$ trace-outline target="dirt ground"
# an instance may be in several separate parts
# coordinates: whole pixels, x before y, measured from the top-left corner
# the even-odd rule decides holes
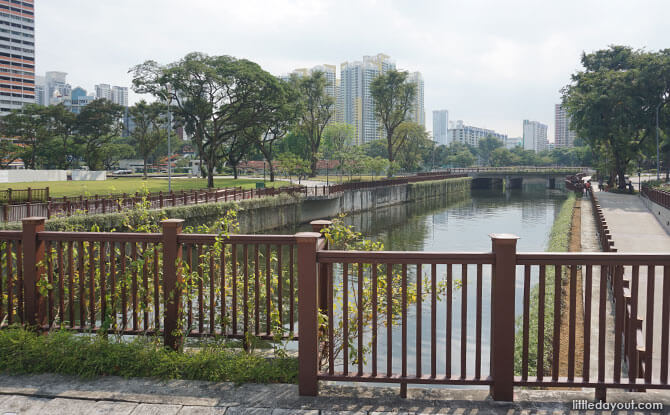
[[[571,358],[575,360],[575,368],[574,373],[575,377],[581,377],[583,365],[584,325],[584,308],[582,292],[582,272],[579,268],[576,275],[576,321],[575,352],[574,356],[568,356],[569,339],[570,281],[570,271],[568,267],[564,272],[561,297],[562,301],[559,358],[559,377],[567,376],[568,372],[568,362]],[[581,201],[577,200],[573,212],[572,223],[570,235],[569,252],[581,252]]]

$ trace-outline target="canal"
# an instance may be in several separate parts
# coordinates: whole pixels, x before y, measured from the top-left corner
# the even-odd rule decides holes
[[[425,251],[473,252],[491,251],[491,241],[488,235],[494,233],[511,233],[519,236],[517,251],[545,251],[554,220],[567,196],[564,190],[547,189],[545,183],[523,185],[523,189],[503,190],[472,190],[470,195],[456,199],[436,198],[348,215],[344,221],[369,238],[384,242],[384,250],[403,251]],[[461,372],[462,300],[462,267],[455,264],[452,269],[454,282],[452,301],[451,336],[447,336],[447,302],[444,293],[437,301],[436,349],[438,374],[444,373],[447,361],[447,338],[451,337],[451,373],[457,375]],[[466,334],[466,376],[473,376],[476,350],[476,313],[477,265],[469,265],[467,269]],[[491,267],[485,264],[482,270],[481,373],[485,378],[489,373]],[[431,306],[429,297],[424,299],[421,309],[421,346],[422,374],[430,373],[431,351]],[[416,373],[416,346],[417,308],[415,302],[408,306],[407,338],[408,342],[408,374]],[[400,374],[401,366],[399,355],[402,345],[402,334],[398,323],[392,330],[393,371]],[[380,371],[386,370],[386,326],[380,323],[378,334],[378,366]],[[520,267],[517,271],[516,315],[521,316],[522,276]],[[446,277],[446,265],[437,265],[438,280],[444,281]],[[408,278],[412,283],[416,283],[416,267],[409,266]],[[371,370],[371,356],[366,349],[365,373]],[[335,285],[341,287],[341,268],[335,270]],[[430,266],[424,266],[421,273],[425,282],[430,276]],[[366,345],[371,343],[370,327],[366,327],[364,337]],[[338,357],[335,371],[343,370],[342,356]],[[341,304],[334,307],[337,320],[341,319]],[[356,365],[349,359],[349,371],[357,371]],[[533,274],[531,282],[534,286],[537,282],[537,275]],[[300,230],[310,230],[302,226]]]

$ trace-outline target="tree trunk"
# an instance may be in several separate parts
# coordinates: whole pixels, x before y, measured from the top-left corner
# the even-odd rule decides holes
[[[392,145],[392,135],[388,134],[387,137],[387,147],[389,164],[389,168],[387,172],[387,177],[390,178],[392,177],[392,170],[391,166],[394,160],[394,157]]]
[[[275,174],[273,166],[271,162],[269,164],[269,169],[270,181],[273,182],[275,181]]]
[[[147,160],[145,157],[144,162],[144,180],[147,180],[148,176],[147,175]],[[168,161],[168,172],[170,167],[169,163],[169,159]]]
[[[207,162],[207,187],[209,188],[213,188],[214,186],[214,178],[213,180],[214,172],[214,160]]]
[[[313,154],[311,158],[311,166],[310,164],[311,172],[309,176],[310,177],[315,177],[317,173],[317,161],[318,161],[316,156],[313,152]]]
[[[238,179],[238,171],[237,164],[233,164],[231,165],[233,170],[234,179]]]

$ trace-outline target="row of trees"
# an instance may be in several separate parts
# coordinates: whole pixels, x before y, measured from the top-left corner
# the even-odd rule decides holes
[[[660,148],[661,155],[666,165],[670,164],[670,140],[667,133],[667,127],[670,117],[670,49],[653,52],[637,50],[624,46],[611,46],[607,49],[581,55],[583,69],[572,75],[571,83],[562,89],[562,99],[572,118],[571,126],[588,143],[595,157],[594,161],[600,172],[610,178],[610,185],[618,177],[619,188],[625,187],[625,174],[641,166],[656,167],[656,124],[659,124]]]

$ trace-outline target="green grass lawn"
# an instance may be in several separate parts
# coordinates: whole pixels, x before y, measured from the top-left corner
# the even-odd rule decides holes
[[[0,190],[11,189],[42,188],[49,187],[51,197],[73,196],[83,196],[103,195],[113,193],[129,193],[142,192],[145,188],[150,192],[156,192],[160,191],[167,192],[168,188],[168,180],[161,178],[150,178],[146,180],[134,177],[124,177],[120,178],[109,178],[105,181],[28,182],[18,183],[0,183]],[[199,189],[207,188],[207,179],[193,178],[172,178],[172,191]],[[215,188],[233,187],[254,188],[256,183],[263,180],[222,178],[214,180]],[[277,187],[290,186],[287,181],[277,181],[273,182],[265,181],[265,187]]]

